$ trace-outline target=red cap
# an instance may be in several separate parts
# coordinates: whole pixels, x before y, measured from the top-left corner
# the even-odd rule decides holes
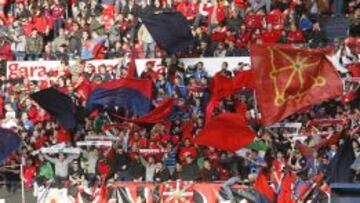
[[[155,65],[155,61],[147,61],[146,64],[146,66],[150,66],[154,67]]]

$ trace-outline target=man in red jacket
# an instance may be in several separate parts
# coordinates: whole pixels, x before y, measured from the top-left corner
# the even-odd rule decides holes
[[[261,38],[264,43],[276,43],[279,38],[281,34],[281,32],[277,30],[274,30],[272,24],[268,24],[267,27],[266,31],[262,34],[262,38]]]

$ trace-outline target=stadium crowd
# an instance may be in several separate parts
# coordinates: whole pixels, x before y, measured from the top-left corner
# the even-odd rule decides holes
[[[0,56],[2,61],[0,86],[2,99],[3,113],[2,127],[14,128],[23,140],[22,147],[8,158],[1,169],[2,178],[7,181],[6,188],[12,192],[18,188],[20,156],[26,159],[23,175],[27,189],[52,184],[59,187],[76,185],[85,180],[90,186],[108,181],[138,181],[161,182],[169,180],[225,181],[234,176],[243,181],[253,182],[258,172],[265,167],[272,170],[274,188],[279,183],[284,170],[297,171],[299,184],[308,184],[312,177],[320,171],[324,171],[344,139],[340,137],[324,144],[321,140],[330,138],[335,134],[351,134],[352,145],[356,156],[360,155],[359,134],[356,130],[360,114],[357,82],[346,82],[346,96],[316,106],[306,111],[293,115],[284,122],[300,122],[304,124],[301,129],[302,133],[314,134],[303,141],[306,145],[318,149],[308,158],[296,148],[293,139],[286,136],[290,132],[284,128],[266,130],[259,127],[256,107],[253,96],[253,90],[244,88],[235,95],[220,102],[214,113],[244,111],[257,134],[256,140],[244,156],[207,147],[194,145],[192,141],[204,126],[206,104],[210,97],[209,84],[211,77],[201,62],[185,68],[173,55],[170,61],[163,61],[165,72],[155,72],[153,61],[148,61],[141,77],[153,80],[153,103],[154,108],[167,97],[173,97],[183,113],[172,119],[152,126],[144,126],[118,120],[105,112],[84,112],[85,98],[77,88],[84,79],[98,83],[124,77],[127,73],[127,66],[121,63],[110,72],[104,67],[97,73],[84,69],[83,59],[120,59],[127,56],[134,44],[138,58],[165,57],[165,53],[160,50],[145,27],[141,25],[139,16],[145,16],[163,9],[176,9],[184,15],[190,24],[195,41],[188,51],[177,54],[181,57],[208,57],[249,56],[248,43],[285,43],[314,48],[318,47],[333,46],[339,54],[339,65],[345,67],[359,62],[359,48],[360,1],[285,0],[273,1],[268,0],[200,1],[127,1],[123,0],[85,1],[33,1],[21,0],[11,1],[1,0],[0,5]],[[56,87],[62,92],[71,96],[86,117],[75,133],[69,133],[51,119],[48,114],[29,98],[29,94],[51,86]],[[13,60],[61,60],[62,64],[58,71],[48,73],[50,79],[43,81],[30,81],[26,78],[8,81],[5,77],[6,61]],[[76,155],[60,154],[56,156],[33,152],[42,148],[61,143],[71,146],[89,136],[101,136],[106,135],[116,137],[117,141],[110,147],[81,147],[81,153]],[[322,18],[332,15],[336,17],[345,16],[350,20],[350,36],[345,40],[329,41],[320,25]],[[335,119],[346,120],[346,124],[330,124],[308,128],[305,124],[314,119]],[[224,62],[218,74],[231,77],[248,65],[240,63],[234,72]],[[352,168],[360,175],[360,162]],[[271,156],[264,156],[266,149],[271,149]],[[68,60],[76,60],[75,64],[69,64]],[[349,74],[342,74],[342,78],[348,78]],[[121,126],[109,125],[120,122]]]

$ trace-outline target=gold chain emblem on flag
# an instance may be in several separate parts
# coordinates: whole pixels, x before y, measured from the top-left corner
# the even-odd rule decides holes
[[[313,68],[319,66],[320,60],[313,62],[309,61],[310,57],[306,57],[300,56],[300,52],[298,52],[295,58],[292,57],[280,50],[276,48],[268,48],[270,55],[270,61],[272,69],[269,75],[272,81],[274,87],[275,93],[275,97],[274,102],[276,106],[281,106],[285,104],[289,100],[300,100],[305,93],[304,84],[304,76],[303,74],[306,69]],[[327,80],[318,73],[315,75],[305,76],[312,78],[313,82],[310,88],[318,86],[324,86]],[[274,56],[275,52],[281,56],[281,57],[289,62],[289,65],[281,67],[276,67],[274,60]],[[278,84],[278,75],[283,72],[287,71],[290,73],[286,81],[284,88],[280,88]],[[295,93],[287,95],[286,94],[287,91],[296,78],[299,80],[299,87]]]

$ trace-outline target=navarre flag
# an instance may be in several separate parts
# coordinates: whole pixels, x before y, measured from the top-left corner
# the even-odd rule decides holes
[[[0,128],[0,164],[15,150],[19,147],[21,142],[21,138],[14,132],[8,129],[6,129]]]
[[[75,106],[71,98],[67,95],[61,92],[54,88],[49,88],[36,92],[30,95],[30,97],[46,111],[66,129],[69,130],[74,129],[76,126]]]
[[[283,119],[296,112],[335,97],[342,95],[343,90],[343,86],[338,74],[333,66],[325,56],[326,50],[322,49],[311,50],[307,49],[299,49],[287,46],[270,44],[272,45],[263,44],[265,45],[252,45],[250,48],[251,63],[254,70],[256,97],[261,115],[263,125],[268,126]]]
[[[213,118],[208,122],[194,141],[196,144],[208,146],[228,151],[235,151],[251,143],[255,137],[255,132],[249,128],[246,122],[244,115],[233,113],[226,112],[219,115]]]
[[[161,11],[160,13],[151,15],[141,18],[143,22],[158,46],[162,49],[166,51],[171,54],[188,49],[189,45],[193,44],[193,37],[191,33],[190,27],[185,17],[179,12]]]
[[[109,109],[122,108],[132,114],[138,116],[142,116],[149,113],[151,104],[152,88],[152,83],[150,80],[136,79],[124,78],[126,79],[121,79],[103,83],[96,86],[92,91],[87,101],[87,109],[91,111],[97,108],[105,109]]]
[[[173,112],[174,106],[174,99],[172,98],[166,98],[163,102],[159,104],[159,106],[151,111],[150,113],[138,118],[131,119],[127,119],[113,114],[112,115],[123,120],[124,120],[135,123],[145,123],[154,124],[159,123],[165,120]]]
[[[328,166],[326,173],[326,177],[329,178],[329,183],[335,183],[333,182],[342,183],[349,183],[353,182],[354,175],[354,171],[352,170],[350,166],[352,165],[355,160],[355,156],[352,144],[351,145],[351,140],[350,138],[346,138],[345,142],[342,144],[335,155],[331,160]]]

